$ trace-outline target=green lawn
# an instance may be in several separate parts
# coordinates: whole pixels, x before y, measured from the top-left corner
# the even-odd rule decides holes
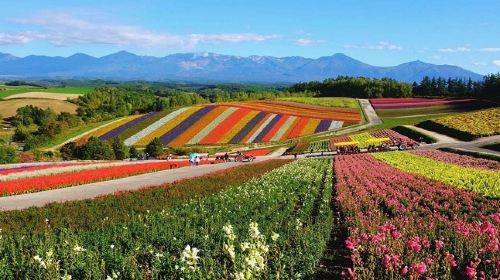
[[[454,105],[428,106],[430,107],[405,108],[397,109],[377,109],[376,111],[380,118],[387,118],[409,116],[437,114],[441,114],[459,112],[464,112],[493,107],[498,105],[493,103],[478,100],[473,103]]]
[[[342,97],[287,97],[277,99],[280,100],[294,102],[306,104],[324,106],[329,107],[350,108],[359,109],[359,104],[356,99],[352,98]]]
[[[90,92],[94,90],[94,87],[90,86],[79,86],[57,87],[51,87],[47,88],[28,86],[12,86],[0,85],[0,99],[16,94],[30,92],[49,92],[54,93],[77,94],[85,94]]]

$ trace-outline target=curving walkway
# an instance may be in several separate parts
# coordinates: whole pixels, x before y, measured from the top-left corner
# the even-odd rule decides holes
[[[363,110],[367,119],[367,123],[366,123],[362,125],[350,128],[342,129],[339,130],[334,134],[339,135],[348,134],[360,131],[372,126],[374,126],[382,123],[382,121],[378,115],[368,99],[358,99],[360,103],[361,106],[361,110]]]

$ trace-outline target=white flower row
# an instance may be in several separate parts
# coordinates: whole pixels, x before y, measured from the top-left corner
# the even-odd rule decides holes
[[[294,116],[290,116],[280,128],[272,138],[271,141],[279,141],[288,130],[295,121],[298,118]]]
[[[51,168],[44,169],[31,171],[21,172],[4,175],[0,175],[0,181],[9,181],[27,178],[43,176],[59,174],[87,170],[93,170],[102,168],[119,166],[135,164],[142,164],[135,162],[108,162],[92,164],[80,165],[74,165],[61,167],[55,166]],[[147,161],[143,163],[148,163]]]
[[[189,144],[196,144],[198,143],[212,131],[222,122],[234,112],[239,108],[235,107],[229,107],[209,124],[206,126],[197,134],[191,139],[186,143]]]
[[[125,145],[129,146],[133,145],[143,138],[150,134],[161,127],[165,124],[173,119],[179,115],[183,112],[191,108],[192,107],[185,107],[174,111],[155,122],[137,133],[134,135],[126,139],[124,142]]]
[[[276,116],[277,118],[277,114],[272,114],[252,135],[246,142],[247,143],[252,143],[255,139],[264,129]]]

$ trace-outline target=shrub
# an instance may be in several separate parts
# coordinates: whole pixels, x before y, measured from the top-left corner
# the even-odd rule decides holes
[[[16,150],[17,150],[15,146],[9,145],[0,145],[0,164],[13,163],[15,163],[17,160]]]
[[[164,151],[163,149],[163,145],[160,140],[159,138],[155,138],[146,146],[145,151],[145,153],[147,153],[152,157],[157,157],[163,155]]]

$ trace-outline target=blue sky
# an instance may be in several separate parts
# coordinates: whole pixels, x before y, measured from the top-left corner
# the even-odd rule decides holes
[[[56,56],[67,56],[80,52],[96,56],[103,56],[123,49],[142,55],[164,56],[172,53],[185,52],[212,52],[242,56],[255,55],[290,56],[296,55],[315,58],[341,52],[367,63],[375,65],[386,66],[417,60],[440,64],[458,65],[482,74],[500,71],[500,0],[457,0],[453,1],[401,0],[353,0],[337,1],[333,0],[303,1],[242,0],[156,1],[149,0],[135,1],[88,0],[84,1],[1,1],[2,13],[0,20],[0,52],[23,56],[32,54]]]

